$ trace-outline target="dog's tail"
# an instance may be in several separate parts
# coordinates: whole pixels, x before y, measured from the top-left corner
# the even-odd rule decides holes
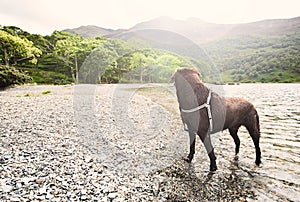
[[[260,136],[260,125],[259,116],[256,110],[255,109],[255,113],[253,117],[253,127],[254,133],[258,135],[259,138]]]

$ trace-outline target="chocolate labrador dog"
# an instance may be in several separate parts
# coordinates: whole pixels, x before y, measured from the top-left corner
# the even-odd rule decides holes
[[[192,161],[195,151],[195,143],[196,135],[197,133],[203,143],[210,159],[210,171],[214,171],[217,170],[216,159],[211,142],[210,134],[212,134],[223,130],[228,129],[236,145],[235,150],[236,156],[239,152],[240,140],[237,133],[240,126],[245,126],[249,133],[254,143],[256,152],[256,158],[255,162],[258,166],[261,162],[261,153],[259,143],[260,134],[259,117],[255,107],[249,102],[241,98],[223,97],[211,91],[199,78],[200,74],[197,70],[188,68],[181,68],[176,71],[172,77],[172,79],[175,83],[177,97],[182,120],[189,133],[190,139],[190,151],[188,155],[185,159],[188,163]]]

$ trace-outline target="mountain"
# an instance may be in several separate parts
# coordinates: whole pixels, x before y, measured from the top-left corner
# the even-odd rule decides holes
[[[165,30],[159,29],[142,29],[140,30],[131,30],[126,32],[118,33],[120,34],[109,35],[110,38],[114,38],[121,39],[127,41],[134,42],[134,40],[141,41],[145,42],[146,47],[150,47],[155,49],[159,49],[175,53],[182,56],[186,56],[194,58],[200,60],[205,60],[205,54],[203,50],[196,44],[192,40],[177,33]]]
[[[73,34],[78,34],[84,37],[89,38],[94,38],[98,36],[102,36],[111,34],[115,32],[116,32],[116,30],[103,28],[97,26],[91,25],[87,25],[89,26],[81,26],[77,28],[69,29],[62,30],[68,32],[69,32]]]
[[[264,37],[275,36],[290,33],[300,33],[300,17],[293,18],[289,19],[280,19],[266,20],[255,22],[250,23],[234,24],[218,24],[205,22],[197,18],[192,18],[185,20],[175,20],[171,18],[167,17],[161,17],[149,21],[140,23],[136,25],[129,30],[134,31],[134,30],[151,29],[157,29],[166,30],[180,34],[192,40],[198,44],[201,44],[209,42],[226,38],[230,38],[242,36]]]
[[[176,20],[169,17],[160,17],[149,21],[139,23],[127,30],[119,30],[107,29],[95,26],[83,26],[73,29],[68,29],[64,30],[72,33],[76,33],[86,37],[105,36],[115,38],[124,38],[123,35],[127,36],[131,33],[140,30],[162,30],[176,33],[193,41],[198,45],[208,43],[210,42],[227,38],[231,38],[244,36],[253,37],[266,37],[282,35],[290,33],[300,33],[300,17],[288,19],[278,19],[264,20],[250,23],[234,24],[218,24],[205,22],[197,18],[190,18],[186,20]]]
[[[165,30],[176,33],[188,38],[193,41],[199,44],[219,38],[224,35],[227,31],[231,29],[234,25],[227,25],[208,23],[196,18],[191,18],[187,20],[175,20],[171,18],[167,17],[161,17],[145,22],[139,23],[130,29],[131,31],[142,30],[150,29]]]

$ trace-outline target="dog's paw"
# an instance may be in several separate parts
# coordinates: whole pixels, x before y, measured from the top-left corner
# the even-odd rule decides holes
[[[217,170],[217,166],[210,166],[210,172],[213,172]]]
[[[191,161],[193,160],[188,157],[184,157],[182,158],[185,162],[189,163],[193,162]]]
[[[255,163],[257,166],[260,166],[262,163],[260,159],[258,160],[256,160]]]

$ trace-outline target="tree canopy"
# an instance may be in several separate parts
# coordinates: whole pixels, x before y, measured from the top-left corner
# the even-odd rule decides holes
[[[42,53],[43,52],[32,44],[34,43],[25,38],[20,38],[22,37],[12,35],[4,30],[0,30],[0,47],[1,45],[0,54],[0,59],[4,64],[9,66],[12,65],[16,66],[16,65],[25,60],[27,60],[32,63],[35,64],[37,63],[37,59]]]

